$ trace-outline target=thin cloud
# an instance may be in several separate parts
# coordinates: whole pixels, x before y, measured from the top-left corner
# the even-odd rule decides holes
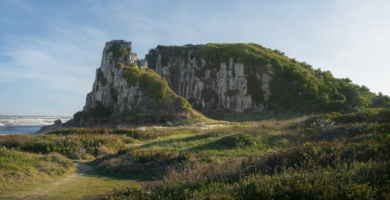
[[[45,3],[18,0],[10,2],[1,2],[0,4],[10,9],[6,12],[0,14],[0,72],[0,92],[8,96],[0,98],[0,104],[13,104],[8,110],[9,114],[26,111],[32,114],[41,108],[42,114],[55,112],[71,114],[81,109],[85,102],[85,96],[91,90],[95,75],[95,71],[100,65],[102,50],[106,42],[115,39],[122,39],[133,42],[133,50],[142,58],[151,49],[160,44],[168,45],[200,44],[209,42],[222,43],[253,42],[269,48],[282,50],[288,56],[308,63],[323,70],[330,70],[337,77],[350,77],[356,84],[365,85],[375,92],[381,91],[390,95],[390,89],[386,87],[385,79],[390,72],[388,52],[390,47],[390,26],[389,22],[390,14],[386,9],[390,6],[390,2],[384,1],[369,2],[356,0],[310,2],[304,1],[227,1],[223,4],[215,1],[204,2],[184,1],[88,1],[51,3],[49,8]],[[45,103],[40,103],[39,98],[45,98]],[[21,98],[28,102],[23,104]]]

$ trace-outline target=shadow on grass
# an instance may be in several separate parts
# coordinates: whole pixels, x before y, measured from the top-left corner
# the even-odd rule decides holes
[[[258,138],[255,137],[249,134],[243,133],[238,133],[236,134],[232,134],[221,138],[215,141],[188,149],[188,151],[192,151],[197,152],[205,150],[229,150],[237,148],[244,149],[248,149],[256,147],[259,148],[263,149],[267,146],[271,146],[266,143],[271,142],[271,140],[266,139],[266,140]]]
[[[293,118],[305,116],[305,114],[301,113],[278,113],[271,111],[257,112],[239,113],[223,111],[219,111],[217,112],[211,113],[207,116],[213,119],[237,122],[254,121],[260,121],[272,119],[281,120],[285,120]]]
[[[146,148],[154,146],[161,146],[164,144],[172,144],[178,142],[190,142],[207,139],[207,138],[218,137],[230,134],[227,129],[225,132],[222,128],[222,130],[219,130],[207,133],[197,135],[188,137],[178,138],[167,139],[160,141],[152,142],[141,146],[142,148]]]
[[[98,165],[98,164],[93,161],[90,161],[83,163],[93,168],[93,170],[86,172],[84,176],[89,177],[102,177],[117,180],[129,180],[129,179],[142,182],[148,182],[155,181],[158,174],[144,172],[136,173],[123,174],[115,173],[117,174],[111,173],[106,173],[99,170]]]

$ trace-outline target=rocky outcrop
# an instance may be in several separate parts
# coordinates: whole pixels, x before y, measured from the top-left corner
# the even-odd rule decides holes
[[[118,40],[114,40],[106,43],[103,53],[101,62],[101,66],[96,71],[96,76],[95,80],[93,84],[93,88],[91,92],[87,94],[87,98],[86,103],[84,107],[84,112],[100,104],[106,107],[111,107],[112,105],[114,109],[118,109],[123,112],[125,108],[126,104],[129,104],[133,102],[124,102],[124,97],[130,97],[132,100],[135,95],[139,95],[139,91],[137,86],[129,86],[125,79],[123,77],[123,68],[115,66],[121,63],[126,64],[135,64],[139,67],[144,68],[148,65],[145,60],[139,60],[136,53],[132,53],[131,41],[129,42]],[[112,49],[114,45],[118,48],[122,48],[126,50],[121,54],[117,54],[115,55]],[[117,97],[112,98],[114,94]]]
[[[251,70],[252,66],[240,62],[240,58],[216,59],[212,56],[199,52],[202,51],[193,46],[187,47],[164,47],[160,46],[155,49],[152,49],[146,57],[151,64],[149,67],[153,69],[161,76],[167,80],[171,89],[177,94],[188,100],[193,106],[198,108],[204,113],[218,108],[237,112],[254,111],[262,111],[267,108],[269,99],[272,94],[269,84],[273,77],[273,73],[268,70]]]
[[[115,128],[119,126],[131,126],[135,124],[155,123],[164,122],[171,120],[181,114],[185,115],[185,110],[191,108],[186,100],[173,93],[169,88],[166,81],[153,71],[148,69],[146,60],[140,60],[135,53],[132,52],[131,42],[127,42],[123,40],[114,40],[106,43],[103,53],[100,67],[96,71],[96,78],[93,84],[92,90],[87,96],[85,105],[80,117],[80,126],[101,128],[106,127]]]
[[[99,128],[131,128],[143,125],[164,124],[168,121],[178,121],[196,117],[200,120],[205,119],[203,115],[191,109],[191,105],[183,98],[175,94],[169,87],[167,81],[152,70],[149,70],[147,61],[138,58],[136,53],[133,53],[131,43],[124,40],[115,40],[107,42],[103,50],[101,65],[96,71],[96,77],[91,92],[87,94],[85,106],[82,111],[75,113],[73,119],[65,123],[57,120],[53,125],[42,127],[38,134],[44,134],[54,130],[63,129],[74,127]]]
[[[78,126],[78,123],[76,124],[74,119],[70,120],[65,123],[61,123],[63,122],[59,119],[59,120],[54,121],[54,124],[50,125],[43,126],[37,133],[34,134],[40,135],[48,133],[52,131],[63,129],[67,129],[73,127]]]

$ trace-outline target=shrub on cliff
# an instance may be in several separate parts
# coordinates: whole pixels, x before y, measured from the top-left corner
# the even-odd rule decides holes
[[[116,57],[120,57],[129,53],[126,48],[119,46],[121,45],[115,44],[111,46],[108,51],[109,51],[113,52],[113,56]]]
[[[140,68],[132,65],[128,66],[121,64],[119,66],[123,68],[124,70],[124,77],[127,82],[131,85],[136,85],[134,84],[139,83],[140,90],[144,93],[143,94],[147,95],[158,102],[165,100],[168,95],[173,94],[173,93],[169,87],[168,84],[165,79],[160,76],[152,70]]]

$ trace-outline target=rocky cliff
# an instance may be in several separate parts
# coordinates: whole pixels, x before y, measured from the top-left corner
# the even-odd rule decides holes
[[[76,121],[80,121],[80,126],[97,128],[104,127],[116,128],[117,127],[130,127],[133,125],[149,123],[162,123],[182,117],[186,118],[191,110],[191,106],[185,99],[174,94],[168,86],[167,82],[152,70],[147,69],[147,61],[138,59],[137,54],[132,52],[131,42],[127,42],[123,40],[115,40],[106,43],[102,56],[101,65],[96,71],[96,76],[92,90],[87,96],[85,105],[83,111],[75,115]]]
[[[209,55],[203,51],[202,46],[198,46],[188,45],[190,46],[178,47],[175,46],[171,47],[160,46],[151,50],[146,57],[150,62],[150,67],[167,80],[170,87],[175,93],[187,99],[191,104],[199,109],[205,114],[210,110],[221,108],[237,112],[252,111],[262,111],[267,109],[269,99],[272,93],[269,84],[273,77],[273,73],[266,68],[255,71],[250,69],[253,67],[250,64],[242,62],[242,57],[238,57],[240,54],[222,58],[218,53],[223,53],[216,49],[215,55]]]
[[[151,49],[145,58],[148,63],[148,67],[167,80],[170,88],[177,94],[185,98],[195,108],[207,114],[211,111],[213,113],[239,112],[273,110],[279,112],[294,111],[310,113],[315,112],[335,111],[342,112],[353,109],[370,106],[373,95],[367,87],[354,84],[349,78],[342,79],[334,78],[330,71],[323,71],[319,69],[313,69],[311,65],[288,57],[282,51],[270,49],[254,43],[218,44],[211,43],[202,45],[166,46],[159,45],[155,49]]]

